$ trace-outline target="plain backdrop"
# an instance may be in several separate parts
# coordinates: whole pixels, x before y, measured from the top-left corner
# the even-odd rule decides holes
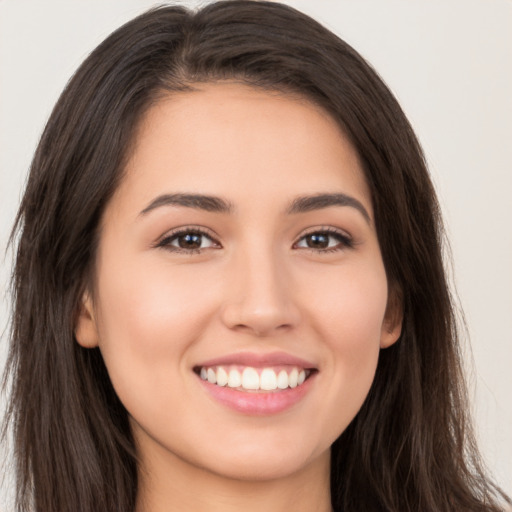
[[[478,436],[488,465],[506,491],[512,493],[512,81],[512,2],[508,0],[297,0],[286,2],[310,14],[350,43],[371,62],[396,95],[412,123],[425,150],[443,209],[453,255],[453,277],[461,305],[465,312],[471,343],[464,346]],[[0,331],[8,325],[9,301],[7,291],[12,253],[4,253],[9,232],[17,208],[30,160],[48,115],[64,85],[87,54],[114,29],[156,3],[148,0],[0,0]],[[11,511],[12,471],[6,469],[0,497],[0,512]],[[4,332],[0,341],[0,370],[5,364],[7,338]],[[0,397],[0,417],[5,406],[5,397]],[[183,1],[178,3],[191,6],[201,2]],[[0,463],[6,452],[0,451]]]

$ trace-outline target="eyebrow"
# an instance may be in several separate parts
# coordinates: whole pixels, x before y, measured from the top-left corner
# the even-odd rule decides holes
[[[360,201],[353,197],[342,193],[323,193],[315,195],[299,197],[293,200],[287,211],[288,214],[304,213],[307,212],[327,208],[334,206],[351,207],[359,211],[368,223],[371,223],[371,219],[369,213]]]
[[[178,193],[160,195],[141,211],[139,215],[143,216],[157,208],[165,206],[178,206],[202,210],[209,212],[229,214],[233,212],[234,208],[232,203],[220,197],[200,194]],[[372,223],[369,213],[359,200],[353,197],[342,193],[321,193],[314,195],[300,196],[294,199],[286,210],[287,215],[296,214],[323,209],[335,206],[350,207],[354,208],[359,211],[368,223]]]
[[[218,197],[199,194],[176,193],[174,194],[167,194],[161,195],[156,198],[145,208],[141,211],[139,215],[144,215],[157,208],[164,206],[179,206],[203,210],[205,211],[219,213],[231,213],[233,210],[233,206],[230,202]]]

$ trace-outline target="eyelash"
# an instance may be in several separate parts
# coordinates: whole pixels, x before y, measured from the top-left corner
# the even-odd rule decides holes
[[[163,248],[172,252],[187,254],[196,254],[200,253],[205,249],[197,248],[189,248],[189,249],[171,246],[171,242],[178,239],[180,236],[189,235],[194,235],[209,238],[215,245],[220,246],[211,232],[208,231],[203,228],[195,227],[186,227],[184,228],[179,228],[169,233],[160,240],[155,246],[159,248]]]
[[[354,242],[350,236],[336,229],[329,227],[321,227],[320,229],[316,228],[302,235],[298,242],[294,243],[294,247],[302,240],[309,236],[316,235],[325,235],[337,239],[338,243],[334,247],[322,249],[309,248],[302,248],[315,253],[327,254],[353,248]]]
[[[200,253],[208,248],[182,248],[173,246],[170,244],[181,236],[188,235],[192,235],[209,238],[217,249],[220,245],[215,239],[211,232],[199,227],[187,227],[178,229],[169,233],[154,245],[158,248],[163,248],[172,252],[192,255]],[[349,248],[353,248],[354,243],[351,237],[331,227],[322,227],[303,234],[300,238],[293,246],[295,248],[297,244],[309,236],[316,235],[326,235],[329,237],[337,239],[338,243],[334,247],[321,249],[305,247],[301,250],[307,250],[319,254],[327,254],[343,250]]]

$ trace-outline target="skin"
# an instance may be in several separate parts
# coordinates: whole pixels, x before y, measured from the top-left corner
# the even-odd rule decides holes
[[[299,97],[267,92],[236,83],[199,84],[195,91],[166,96],[148,111],[140,126],[124,176],[102,219],[94,289],[85,293],[76,329],[77,340],[83,347],[100,347],[113,384],[129,414],[141,461],[138,511],[208,510],[329,511],[330,507],[329,484],[330,446],[356,415],[371,386],[380,350],[396,342],[401,330],[401,313],[388,307],[388,286],[374,224],[371,197],[356,152],[333,119],[320,108]],[[237,412],[210,398],[192,368],[203,361],[244,351],[259,354],[281,351],[313,362],[317,371],[306,395],[289,409],[276,414],[258,416]],[[189,193],[221,197],[231,205],[231,212],[213,212],[185,206],[161,205],[142,213],[159,195]],[[337,205],[298,213],[286,211],[296,197],[337,192],[358,200],[368,215],[368,220],[358,207]],[[200,238],[200,251],[175,250],[179,240],[171,239],[165,247],[157,246],[173,229],[190,226],[208,230],[209,237]],[[351,240],[345,245],[337,235],[325,235],[329,248],[311,244],[311,232],[322,233],[328,228]]]

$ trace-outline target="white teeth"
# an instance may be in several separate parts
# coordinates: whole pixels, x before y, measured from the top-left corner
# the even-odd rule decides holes
[[[216,374],[213,369],[209,368],[207,371],[207,379],[210,383],[215,384],[216,382]]]
[[[260,388],[263,390],[273,390],[277,388],[277,378],[275,372],[271,369],[265,368],[262,372],[260,378]]]
[[[241,386],[242,384],[242,379],[240,374],[238,370],[234,369],[232,369],[229,373],[228,382],[228,386],[232,388],[237,388]]]
[[[242,376],[242,388],[249,390],[256,390],[260,389],[260,379],[258,374],[255,369],[250,367],[246,367],[243,371]]]
[[[202,380],[206,380],[210,383],[220,386],[227,386],[231,388],[236,388],[253,391],[258,390],[271,391],[297,387],[304,383],[309,373],[307,370],[294,368],[288,374],[285,369],[281,369],[278,373],[272,368],[263,368],[259,371],[252,367],[245,367],[242,373],[236,368],[228,368],[221,366],[208,368],[206,367],[201,367],[199,374]]]
[[[295,388],[298,384],[298,371],[295,367],[290,373],[288,378],[289,382],[289,387],[291,388]]]
[[[218,367],[216,374],[216,381],[217,385],[221,386],[225,386],[228,382],[228,375],[226,371],[222,367]]]
[[[285,370],[281,370],[278,375],[277,378],[277,387],[280,389],[286,389],[289,385],[289,380],[287,372]]]

